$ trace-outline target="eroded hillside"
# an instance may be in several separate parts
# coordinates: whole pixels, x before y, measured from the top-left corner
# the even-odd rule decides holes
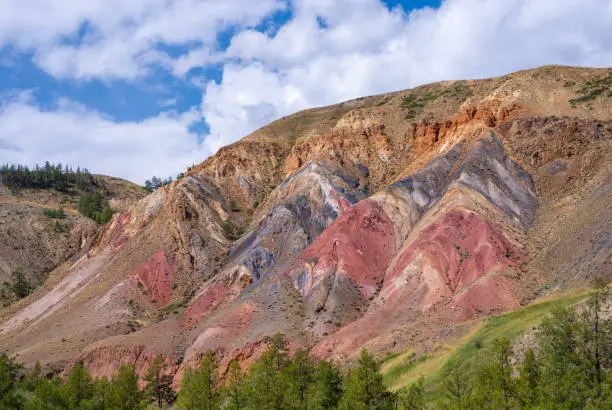
[[[86,253],[92,245],[99,229],[94,221],[78,212],[80,195],[87,191],[71,185],[61,190],[50,188],[35,188],[10,187],[2,184],[2,177],[0,174],[0,284],[12,281],[12,274],[17,271],[23,273],[25,281],[34,286],[44,283],[49,273],[57,267],[71,258],[73,262]],[[110,207],[117,210],[126,210],[147,193],[139,186],[121,179],[100,175],[87,175],[91,185],[86,189],[98,193],[109,200]],[[60,218],[49,217],[45,212],[56,211],[61,207],[64,215]],[[0,303],[7,303],[11,300],[0,298]]]
[[[29,365],[37,360],[59,370],[81,359],[94,375],[112,375],[123,361],[133,362],[143,374],[157,355],[165,356],[177,384],[186,365],[195,367],[204,351],[212,348],[222,359],[222,372],[234,357],[247,367],[265,348],[265,336],[281,331],[293,347],[304,346],[317,356],[349,361],[363,346],[380,354],[458,335],[465,321],[515,309],[558,290],[583,287],[595,275],[611,275],[612,187],[612,69],[545,67],[492,79],[436,83],[401,92],[363,98],[288,116],[260,129],[189,170],[186,177],[152,193],[113,217],[89,253],[54,270],[46,287],[4,314],[0,329],[0,343]]]

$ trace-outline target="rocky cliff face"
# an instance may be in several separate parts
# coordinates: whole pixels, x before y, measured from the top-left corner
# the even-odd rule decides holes
[[[265,336],[282,331],[294,347],[308,347],[313,355],[348,361],[364,346],[379,354],[419,346],[451,336],[455,327],[466,321],[513,309],[557,290],[585,286],[594,275],[611,275],[612,185],[610,69],[546,67],[487,80],[436,83],[411,90],[360,99],[333,106],[297,113],[268,125],[189,170],[186,177],[147,196],[114,217],[89,253],[55,271],[45,288],[5,315],[0,327],[0,342],[27,363],[39,360],[61,370],[81,358],[95,375],[110,375],[124,361],[134,362],[142,373],[157,354],[165,356],[178,384],[185,366],[195,366],[206,348],[218,352],[224,369],[234,357],[246,366],[265,349]],[[594,98],[582,97],[595,82],[609,88]]]

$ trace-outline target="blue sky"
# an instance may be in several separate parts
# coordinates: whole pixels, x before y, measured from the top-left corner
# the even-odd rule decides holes
[[[133,2],[114,0],[5,0],[0,7],[0,162],[36,163],[48,160],[84,166],[98,172],[127,178],[140,183],[149,175],[174,175],[255,129],[279,117],[304,108],[329,104],[358,96],[401,89],[436,80],[483,77],[546,64],[612,66],[612,5],[606,0],[453,0],[441,1],[315,0],[224,0],[141,0]]]

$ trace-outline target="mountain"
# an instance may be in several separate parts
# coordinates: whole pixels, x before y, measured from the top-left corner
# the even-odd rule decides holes
[[[0,313],[0,344],[29,366],[37,360],[57,372],[81,360],[94,376],[112,375],[125,360],[133,363],[142,375],[158,355],[165,357],[177,385],[186,366],[195,367],[207,348],[219,353],[223,373],[233,358],[248,366],[266,347],[266,335],[283,332],[292,348],[307,347],[313,355],[344,362],[352,360],[364,347],[380,356],[407,350],[425,352],[438,343],[463,338],[478,321],[574,289],[585,288],[595,276],[612,276],[612,155],[612,70],[549,66],[492,79],[442,82],[296,113],[267,125],[188,170],[185,177],[159,189],[116,214],[93,240],[88,251],[54,269],[43,288]]]

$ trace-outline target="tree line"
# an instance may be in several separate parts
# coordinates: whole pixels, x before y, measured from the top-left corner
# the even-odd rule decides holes
[[[155,176],[154,176],[150,179],[145,180],[145,184],[144,186],[147,191],[151,192],[156,190],[164,186],[170,184],[173,180],[172,176],[165,179]]]
[[[145,184],[144,187],[147,191],[151,192],[156,190],[160,188],[173,182],[173,178],[170,176],[164,179],[156,176],[153,176],[152,178],[145,180]],[[176,176],[176,180],[184,179],[185,173],[181,172]]]
[[[82,214],[94,220],[99,224],[104,224],[110,220],[115,211],[110,207],[106,198],[94,189],[98,186],[95,179],[86,168],[78,168],[74,169],[70,166],[64,166],[60,163],[54,164],[47,161],[43,166],[36,165],[31,170],[27,165],[15,164],[3,164],[0,168],[0,184],[4,184],[11,190],[28,188],[33,189],[54,189],[60,191],[66,191],[72,188],[82,192],[80,197],[78,210]],[[43,212],[48,218],[63,219],[65,215],[62,205],[56,210],[47,208]],[[62,227],[56,220],[55,227],[56,231],[63,231]]]
[[[83,191],[88,190],[94,187],[96,183],[94,178],[87,169],[78,167],[75,169],[69,166],[63,166],[61,163],[53,164],[47,161],[44,165],[40,166],[37,163],[34,168],[19,164],[3,164],[0,168],[0,183],[4,184],[10,189],[30,188],[37,189],[55,189],[61,191],[65,191],[72,187]]]
[[[422,377],[415,383],[393,392],[384,385],[379,362],[364,349],[356,366],[344,371],[330,361],[314,361],[305,350],[299,349],[291,356],[285,338],[280,333],[269,339],[269,347],[248,371],[243,371],[236,361],[231,362],[226,374],[220,377],[216,355],[209,351],[204,354],[197,369],[186,367],[178,394],[172,390],[172,377],[167,374],[165,360],[158,356],[144,377],[145,389],[139,389],[139,381],[133,365],[124,364],[111,380],[104,378],[92,379],[83,365],[77,362],[67,379],[41,377],[40,364],[28,373],[6,355],[0,357],[0,408],[23,409],[134,409],[171,407],[184,410],[243,409],[266,410],[296,409],[388,410],[403,409],[612,409],[611,341],[610,321],[606,313],[607,287],[602,287],[595,291],[587,303],[579,308],[558,308],[542,323],[535,345],[517,359],[507,339],[496,339],[488,351],[487,362],[478,368],[474,377],[459,362],[452,366],[445,376],[440,398],[434,401],[426,400],[425,381]]]

